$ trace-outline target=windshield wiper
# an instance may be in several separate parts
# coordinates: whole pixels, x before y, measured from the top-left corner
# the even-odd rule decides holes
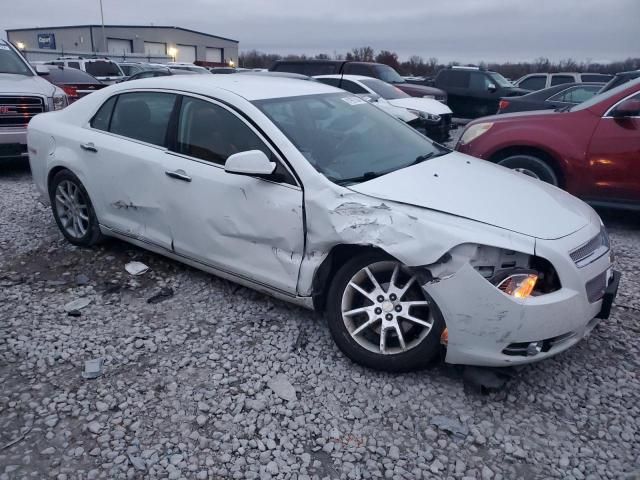
[[[343,179],[336,180],[335,184],[336,183],[339,185],[354,183],[358,183],[370,180],[381,176],[385,174],[381,172],[373,172],[369,171],[371,172],[366,172],[361,176]]]

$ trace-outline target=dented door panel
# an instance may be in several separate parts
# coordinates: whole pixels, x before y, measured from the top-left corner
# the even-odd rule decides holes
[[[162,183],[163,201],[167,215],[171,220],[174,234],[173,243],[175,252],[237,275],[242,276],[292,294],[296,293],[297,278],[304,247],[302,192],[298,187],[276,183],[252,177],[227,173],[221,166],[198,161],[180,155],[167,153],[164,160],[166,170],[183,170],[192,180],[186,183],[166,176]]]
[[[162,161],[165,155],[165,149],[96,130],[84,129],[83,140],[93,143],[98,152],[84,152],[85,162],[92,172],[96,188],[91,193],[98,217],[101,223],[119,233],[152,243],[167,249],[171,249],[171,225],[163,209],[162,201],[162,192],[158,189],[165,177]]]

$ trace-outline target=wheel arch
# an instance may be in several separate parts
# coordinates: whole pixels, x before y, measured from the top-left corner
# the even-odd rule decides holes
[[[329,253],[314,273],[312,282],[313,300],[313,306],[315,311],[324,312],[326,308],[327,293],[331,280],[339,267],[347,260],[355,256],[368,252],[379,252],[389,256],[391,258],[396,258],[383,249],[372,245],[352,244],[336,244],[331,249]]]
[[[525,145],[515,145],[498,149],[489,156],[488,160],[494,163],[497,163],[501,160],[513,155],[529,155],[537,157],[544,161],[552,168],[557,176],[559,183],[559,187],[566,188],[566,175],[562,163],[557,156],[545,149],[537,146]]]

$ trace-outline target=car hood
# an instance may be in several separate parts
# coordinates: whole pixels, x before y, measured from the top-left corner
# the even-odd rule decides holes
[[[407,83],[393,83],[393,85],[398,88],[404,92],[409,94],[413,96],[422,97],[428,95],[436,97],[437,96],[446,96],[446,93],[442,90],[437,88],[418,85]]]
[[[491,122],[498,123],[496,122],[517,121],[519,120],[524,121],[530,121],[532,118],[541,117],[552,115],[567,115],[573,112],[556,112],[555,110],[547,109],[545,110],[535,110],[525,111],[506,113],[482,117],[473,121],[468,123],[467,127],[474,124]]]
[[[348,187],[353,191],[380,199],[402,203],[434,210],[466,218],[536,238],[548,240],[564,237],[588,225],[592,221],[593,210],[582,201],[559,189],[515,171],[464,154],[452,153],[405,168],[366,182]]]
[[[3,94],[22,94],[26,95],[33,94],[46,96],[48,97],[54,94],[55,88],[51,83],[38,76],[30,76],[4,73],[0,73],[0,91]]]
[[[411,97],[409,98],[404,98],[387,100],[390,104],[395,106],[419,111],[439,115],[452,114],[451,108],[437,100],[427,98],[415,97]]]

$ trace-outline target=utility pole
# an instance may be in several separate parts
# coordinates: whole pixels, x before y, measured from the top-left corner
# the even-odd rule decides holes
[[[103,7],[102,0],[99,0],[100,4],[101,20],[102,29],[103,45],[103,52],[106,53],[107,51],[106,41],[105,30],[104,20]]]

